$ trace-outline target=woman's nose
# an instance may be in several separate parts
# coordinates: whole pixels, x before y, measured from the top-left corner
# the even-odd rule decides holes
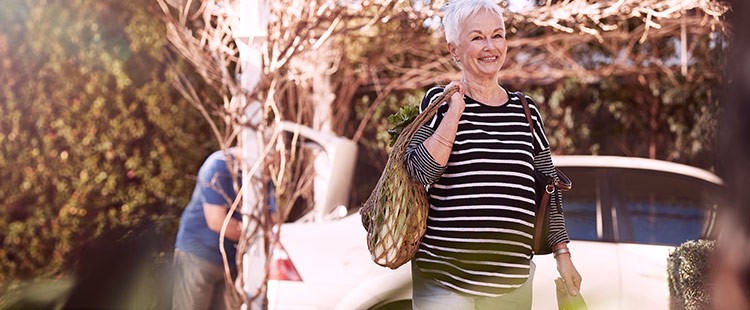
[[[490,50],[492,48],[492,44],[491,40],[487,39],[486,41],[485,39],[485,43],[483,49],[486,50]]]

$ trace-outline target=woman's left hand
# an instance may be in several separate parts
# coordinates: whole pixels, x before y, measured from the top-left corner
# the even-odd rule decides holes
[[[567,254],[558,255],[556,258],[558,271],[564,282],[569,294],[575,296],[579,293],[582,280],[581,276],[572,262],[570,254],[566,253]]]

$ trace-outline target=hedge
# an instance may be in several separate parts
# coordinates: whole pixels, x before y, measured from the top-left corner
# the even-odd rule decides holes
[[[711,258],[716,247],[716,242],[711,240],[701,240],[695,241],[691,240],[682,244],[670,253],[668,261],[668,281],[670,297],[670,309],[684,309],[689,310],[708,309],[711,301],[710,292],[708,287],[711,262]]]
[[[163,23],[153,13],[156,3],[152,0],[119,1],[115,0],[6,0],[0,8],[0,181],[0,289],[19,279],[62,277],[78,267],[82,251],[94,238],[108,231],[136,226],[145,221],[153,222],[164,243],[163,249],[171,248],[180,214],[189,199],[200,163],[216,146],[203,118],[169,85],[170,74],[179,68],[165,60],[169,52]]]

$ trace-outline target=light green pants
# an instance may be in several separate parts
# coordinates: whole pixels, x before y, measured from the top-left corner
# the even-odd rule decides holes
[[[535,265],[532,260],[530,267],[530,274],[528,280],[520,287],[506,294],[496,297],[490,297],[476,296],[460,293],[444,286],[434,280],[427,278],[419,269],[413,261],[412,264],[413,294],[412,302],[414,310],[527,310],[531,309],[532,303],[532,285],[535,269]]]

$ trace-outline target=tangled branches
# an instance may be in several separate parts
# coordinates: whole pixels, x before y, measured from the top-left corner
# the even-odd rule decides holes
[[[268,151],[259,155],[260,178],[253,180],[256,188],[264,188],[263,180],[271,180],[276,190],[275,195],[282,208],[289,208],[309,187],[309,169],[302,168],[296,149],[297,137],[285,142],[279,128],[281,122],[289,120],[318,129],[329,130],[358,140],[380,103],[392,92],[416,89],[458,78],[459,73],[451,61],[438,27],[443,1],[407,1],[385,0],[352,1],[302,0],[267,1],[210,0],[157,0],[161,6],[169,38],[176,52],[190,63],[216,94],[198,94],[188,78],[178,74],[173,81],[175,85],[206,117],[218,141],[225,148],[238,142],[243,131],[249,129],[256,133],[258,149]],[[585,83],[594,83],[603,77],[642,75],[664,73],[676,80],[677,75],[691,79],[689,56],[696,47],[695,37],[723,37],[728,31],[724,21],[728,6],[715,0],[648,0],[636,1],[614,0],[567,0],[548,2],[516,11],[505,10],[505,20],[509,35],[507,60],[501,78],[503,82],[545,84],[571,77]],[[352,98],[361,93],[375,93],[375,98],[352,136]],[[679,55],[679,73],[672,64],[664,63],[664,54]],[[658,51],[666,40],[675,46],[669,51]],[[249,22],[260,24],[253,29],[245,29]],[[274,240],[265,240],[266,253]],[[268,191],[256,190],[261,197]],[[253,208],[263,209],[263,202]]]
[[[582,82],[595,82],[602,77],[618,75],[646,74],[656,71],[668,70],[653,53],[643,52],[653,50],[642,46],[669,38],[676,38],[680,43],[681,73],[687,75],[687,58],[690,53],[690,39],[700,36],[724,36],[728,31],[724,17],[729,8],[722,2],[707,0],[650,0],[638,1],[610,0],[606,1],[568,0],[525,8],[517,12],[505,10],[505,20],[509,35],[509,48],[506,64],[501,79],[515,83],[529,83],[540,84],[551,83],[563,78],[573,77]],[[419,87],[455,78],[457,73],[449,58],[441,40],[428,40],[416,37],[413,41],[412,61],[408,63],[389,61],[383,65],[396,72],[397,85],[402,85],[404,89]],[[585,59],[576,56],[583,52],[589,57],[594,51],[606,60],[587,64]],[[422,17],[426,19],[432,18],[439,12],[433,9]],[[369,80],[390,81],[380,75]],[[414,66],[415,57],[420,65]]]

